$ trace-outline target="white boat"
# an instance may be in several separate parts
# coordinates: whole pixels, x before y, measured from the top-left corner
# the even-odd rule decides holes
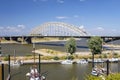
[[[101,59],[95,59],[94,62],[97,63],[102,63],[105,62]]]
[[[117,58],[112,58],[108,60],[111,62],[118,62],[120,60]]]
[[[35,65],[30,69],[30,72],[29,72],[25,75],[31,79],[28,80],[45,80],[45,77],[44,76],[40,74],[40,71],[39,73],[36,67],[36,65]],[[35,64],[35,44],[33,44],[33,48],[34,52],[33,50],[34,54],[34,64]]]
[[[96,70],[92,70],[91,74],[95,76],[98,76],[98,74]]]
[[[23,64],[24,63],[20,60],[17,60],[15,61],[9,65],[13,66],[19,66]]]
[[[92,70],[91,74],[95,76],[99,76],[106,73],[106,69],[104,68],[99,68],[95,66]]]
[[[25,75],[31,79],[29,80],[45,80],[45,77],[39,74],[38,70],[35,68],[31,68],[30,72]]]
[[[78,63],[83,64],[87,64],[88,62],[89,61],[83,59],[76,62],[77,63],[80,64]]]
[[[67,60],[69,59],[62,61],[61,64],[73,64],[73,61],[71,60]]]

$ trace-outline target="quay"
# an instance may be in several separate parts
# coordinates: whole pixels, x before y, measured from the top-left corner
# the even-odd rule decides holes
[[[103,60],[99,59],[94,59],[94,62],[96,63],[107,62],[105,61],[109,60],[109,62],[119,62],[120,60],[119,58],[114,58],[110,59],[102,59]],[[40,63],[43,64],[59,64],[63,61],[65,60],[41,60]],[[25,60],[21,62],[24,64],[34,64],[34,61],[32,60]],[[77,59],[73,60],[73,63],[75,63],[80,60],[82,59],[79,59],[75,60]],[[88,61],[87,59],[88,63],[92,63],[92,59],[88,59]],[[3,64],[8,64],[8,61],[2,61]],[[36,58],[35,63],[38,64],[39,62],[38,58],[37,60]],[[15,61],[11,60],[11,64],[12,63]]]
[[[40,63],[45,64],[60,63],[62,60],[41,60]],[[32,60],[25,60],[24,59],[23,64],[34,64],[34,61]],[[2,61],[3,64],[8,64],[8,61]],[[35,63],[39,63],[39,60],[36,60]],[[11,61],[12,64],[14,61]]]

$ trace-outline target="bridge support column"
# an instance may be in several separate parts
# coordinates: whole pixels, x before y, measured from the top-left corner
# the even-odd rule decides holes
[[[24,36],[22,36],[21,40],[21,44],[26,44],[26,42]]]

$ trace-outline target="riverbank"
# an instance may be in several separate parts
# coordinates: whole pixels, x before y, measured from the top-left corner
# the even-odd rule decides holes
[[[34,51],[31,52],[35,53],[35,62],[37,63],[40,61],[38,60],[39,58],[38,54],[42,55],[41,56],[41,60],[40,58],[42,64],[43,63],[60,63],[65,60],[67,59],[65,58],[67,58],[69,54],[65,52],[62,52],[49,49],[38,49]],[[115,58],[115,59],[120,60],[120,51],[115,52],[119,54],[112,54],[112,52],[110,51],[102,51],[104,52],[100,55],[95,55],[95,58],[96,62],[98,58],[98,60],[103,59],[101,60],[106,61],[108,58],[111,62],[111,60]],[[73,62],[76,62],[81,59],[85,59],[89,60],[90,63],[92,60],[92,55],[90,51],[85,51],[87,52],[77,52],[71,56],[73,56]],[[18,56],[17,55],[16,60],[22,60],[24,64],[33,64],[34,62],[34,56],[32,55],[28,55],[24,56]],[[8,64],[8,57],[6,56],[4,57],[2,57],[2,61],[4,64]],[[15,61],[14,60],[14,56],[9,57],[11,58],[11,62]]]
[[[120,62],[120,58],[102,58],[104,59],[99,58],[95,59],[97,58],[94,59],[95,63],[106,63],[107,60],[110,60],[108,61],[113,63],[116,62]],[[40,60],[40,63],[43,64],[61,64],[61,62],[66,60],[67,59],[63,60],[56,60],[50,59],[52,60]],[[34,59],[30,59],[28,60],[21,60],[21,61],[24,65],[27,64],[34,64]],[[79,61],[84,59],[73,59],[73,61],[72,59],[73,63],[77,63]],[[35,64],[38,64],[39,63],[39,59],[35,59]],[[87,63],[92,63],[92,59],[85,59],[89,62]],[[3,61],[0,63],[7,64],[8,64],[8,61]],[[10,63],[14,63],[14,60],[11,60]]]

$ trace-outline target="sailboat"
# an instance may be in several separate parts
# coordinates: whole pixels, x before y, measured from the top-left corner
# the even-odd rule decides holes
[[[13,63],[9,64],[12,66],[21,66],[19,65],[23,64],[21,60],[16,60],[16,50],[14,50],[14,59]]]
[[[29,72],[25,75],[31,79],[29,80],[45,80],[45,77],[41,75],[39,71],[38,71],[36,66],[35,63],[35,44],[33,44],[33,48],[34,52],[33,50],[34,54],[33,52],[34,56],[34,63],[33,67],[30,68],[30,72]]]
[[[30,68],[30,72],[29,72],[25,75],[31,79],[29,80],[45,80],[45,77],[39,74],[39,73],[36,67],[32,66],[34,67]]]

